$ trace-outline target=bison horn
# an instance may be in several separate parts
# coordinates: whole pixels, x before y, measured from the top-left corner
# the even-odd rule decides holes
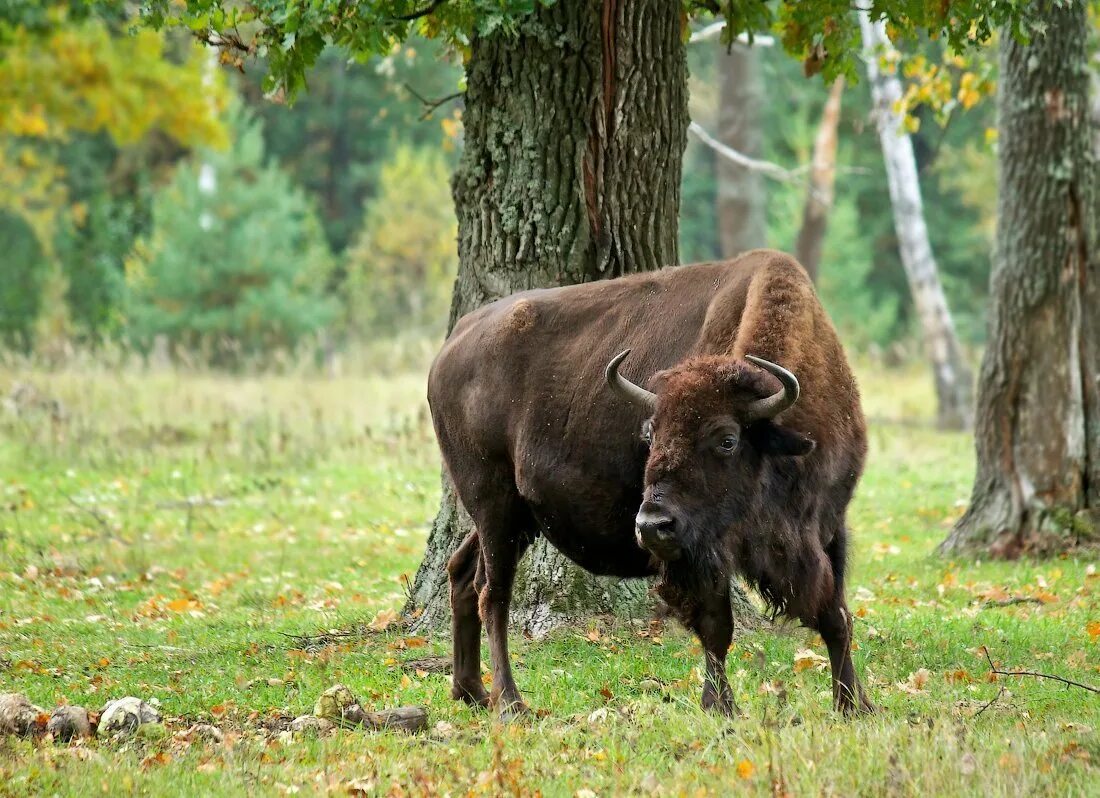
[[[783,387],[779,392],[750,404],[747,410],[747,421],[753,421],[771,419],[794,404],[798,399],[800,391],[799,382],[793,373],[770,361],[746,354],[745,359],[775,376],[779,380]]]
[[[618,373],[618,368],[622,361],[630,354],[631,350],[627,349],[612,359],[606,368],[605,375],[608,384],[616,394],[630,402],[644,408],[651,414],[655,412],[657,398],[655,394],[629,381]]]

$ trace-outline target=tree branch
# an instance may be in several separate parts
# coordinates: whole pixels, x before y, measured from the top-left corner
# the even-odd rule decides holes
[[[724,158],[748,170],[758,172],[777,181],[786,182],[799,182],[803,180],[803,175],[810,169],[809,165],[800,166],[795,170],[789,170],[771,162],[752,158],[724,144],[713,137],[701,126],[695,122],[691,122],[688,131],[698,138],[701,142]]]
[[[396,21],[411,21],[429,15],[447,0],[433,0],[427,6],[420,10],[403,15],[395,15],[389,19]]]
[[[420,122],[428,119],[440,106],[457,99],[464,97],[464,92],[459,91],[435,100],[429,100],[414,89],[406,82],[404,86],[416,99],[420,101],[425,108],[424,112],[420,117]]]
[[[689,44],[718,38],[726,26],[724,20],[710,24],[699,30],[692,33],[689,39]],[[762,34],[753,34],[750,42],[749,33],[741,32],[735,39],[739,44],[766,47],[773,47],[775,42],[774,37]]]
[[[1092,686],[1057,676],[1038,672],[1026,671],[1005,671],[997,669],[992,660],[987,647],[983,645],[982,648],[990,667],[992,673],[1005,676],[1029,676],[1057,681],[1067,685],[1077,687],[1095,693],[1100,694],[1100,688]]]

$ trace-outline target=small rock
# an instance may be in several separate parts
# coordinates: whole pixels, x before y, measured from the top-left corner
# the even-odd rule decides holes
[[[15,693],[2,693],[0,697],[0,734],[12,734],[20,736],[32,736],[45,730],[42,719],[45,714],[43,709],[30,703],[25,696]]]
[[[314,708],[314,716],[338,723],[347,722],[358,724],[363,722],[365,713],[354,694],[345,686],[340,683],[329,688],[318,698]]]
[[[662,684],[655,679],[647,678],[638,683],[638,689],[642,692],[660,692],[663,688]]]
[[[303,715],[293,720],[290,725],[289,730],[296,733],[311,732],[318,734],[325,734],[331,731],[335,728],[336,724],[330,720],[312,715]]]
[[[454,727],[451,723],[441,720],[434,725],[434,731],[437,736],[444,738],[450,737],[454,731]]]
[[[608,709],[602,707],[595,710],[590,714],[588,716],[587,720],[590,725],[595,725],[606,721],[608,717]]]
[[[129,734],[135,732],[141,725],[160,722],[161,716],[154,706],[136,697],[128,696],[108,703],[102,710],[97,731],[100,736],[109,736],[117,734]]]
[[[78,706],[58,706],[52,712],[46,729],[55,741],[67,742],[75,738],[84,738],[92,735],[91,723],[86,709]]]
[[[205,742],[220,743],[224,741],[224,736],[221,730],[211,724],[205,723],[198,723],[193,725],[184,732],[178,734],[179,738],[189,741],[201,740]]]

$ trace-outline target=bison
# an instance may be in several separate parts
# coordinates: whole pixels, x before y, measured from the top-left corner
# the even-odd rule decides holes
[[[681,621],[699,636],[707,661],[702,706],[728,715],[736,710],[724,663],[732,638],[730,578],[737,573],[753,585],[771,608],[818,631],[828,647],[835,707],[846,714],[871,710],[851,661],[852,623],[843,592],[848,538],[844,516],[865,462],[866,432],[857,387],[836,333],[803,267],[787,254],[757,249],[733,260],[698,264],[565,287],[520,292],[482,307],[460,319],[432,365],[427,390],[433,421],[446,469],[475,526],[448,562],[453,616],[453,696],[475,705],[495,705],[504,716],[527,711],[511,672],[506,634],[516,565],[539,534],[569,558],[592,573],[622,577],[659,577],[657,591]],[[492,668],[492,695],[485,690],[480,675],[481,622],[487,626]]]

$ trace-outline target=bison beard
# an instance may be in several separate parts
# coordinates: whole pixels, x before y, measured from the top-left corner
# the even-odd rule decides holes
[[[735,709],[724,666],[733,631],[728,581],[734,573],[746,577],[773,608],[819,631],[829,648],[835,706],[846,713],[870,709],[851,662],[851,619],[844,600],[846,510],[866,458],[866,433],[855,382],[833,329],[802,267],[782,253],[759,249],[727,262],[702,264],[570,287],[523,292],[483,307],[460,320],[432,366],[428,393],[437,437],[455,489],[477,527],[448,563],[453,615],[454,697],[512,714],[526,710],[512,676],[507,647],[508,614],[516,565],[539,533],[571,559],[594,573],[625,577],[660,576],[658,591],[684,624],[698,634],[707,658],[702,705],[729,714]],[[481,622],[487,626],[493,674],[492,696],[479,678]],[[622,367],[649,376],[650,390],[618,372]]]

